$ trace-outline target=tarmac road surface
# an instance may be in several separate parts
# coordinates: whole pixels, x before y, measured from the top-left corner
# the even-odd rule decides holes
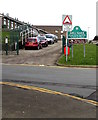
[[[51,67],[39,66],[35,66],[11,65],[3,65],[2,69],[3,71],[2,78],[3,76],[3,81],[15,82],[17,83],[31,85],[45,88],[62,92],[86,98],[87,97],[91,94],[96,91],[96,69],[90,69],[68,68]]]
[[[96,118],[96,107],[90,104],[86,103],[85,102],[76,100],[65,96],[49,94],[50,93],[42,93],[37,91],[31,90],[25,90],[20,88],[4,85],[2,87],[2,94],[3,92],[2,101],[3,99],[2,108],[3,108],[2,111],[3,114],[2,115],[3,118],[10,118],[7,120],[14,120],[14,118],[24,118],[20,120],[25,120],[26,117],[27,119],[28,120],[30,118],[64,118],[64,120],[68,120],[68,118]],[[5,120],[7,119],[2,119]],[[13,119],[10,119],[11,118]]]

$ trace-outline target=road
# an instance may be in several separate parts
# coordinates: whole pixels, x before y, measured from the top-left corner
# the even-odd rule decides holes
[[[2,75],[3,81],[17,82],[17,83],[30,85],[47,88],[48,89],[59,91],[65,93],[77,95],[85,98],[89,96],[91,94],[96,91],[96,69],[91,69],[85,68],[87,69],[81,68],[62,68],[54,66],[49,66],[51,67],[45,66],[38,66],[20,65],[4,65],[3,63],[2,70]]]
[[[2,117],[6,119],[1,119],[3,120],[7,120],[6,117],[9,120],[14,120],[14,118],[21,118],[18,120],[22,120],[30,118],[35,120],[37,118],[44,118],[45,120],[49,118],[54,118],[53,120],[56,118],[64,118],[64,120],[68,120],[69,119],[73,120],[77,120],[77,118],[81,119],[81,120],[85,118],[95,118],[92,120],[96,120],[96,106],[89,104],[88,103],[77,100],[70,98],[70,97],[53,94],[50,94],[37,91],[33,90],[28,90],[15,87],[4,85],[2,87],[2,94],[3,94],[2,98],[3,102],[2,105],[3,109],[2,113]],[[73,118],[75,119],[70,119]]]

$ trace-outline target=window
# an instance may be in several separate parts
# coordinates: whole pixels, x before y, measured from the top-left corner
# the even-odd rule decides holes
[[[36,39],[27,39],[28,42],[36,42]]]

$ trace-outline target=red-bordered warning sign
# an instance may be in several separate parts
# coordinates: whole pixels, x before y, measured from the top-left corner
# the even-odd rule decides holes
[[[66,24],[72,24],[72,22],[69,16],[67,15],[66,15],[63,21],[63,25]]]

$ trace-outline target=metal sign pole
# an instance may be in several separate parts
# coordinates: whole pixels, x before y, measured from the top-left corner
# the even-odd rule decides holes
[[[72,45],[72,59],[73,57],[73,43]]]
[[[85,41],[84,43],[84,59],[85,57]]]
[[[66,63],[67,61],[67,49],[68,51],[67,46],[67,30],[66,33]]]

